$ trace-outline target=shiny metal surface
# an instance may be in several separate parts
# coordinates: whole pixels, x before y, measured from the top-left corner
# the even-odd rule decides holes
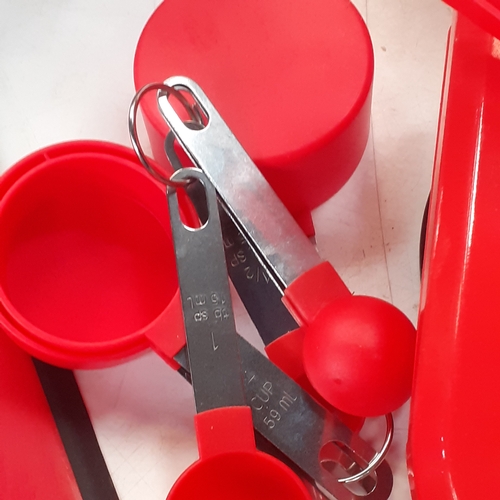
[[[376,453],[365,468],[359,472],[346,478],[339,479],[339,482],[344,483],[354,483],[368,476],[373,471],[377,469],[383,459],[385,458],[393,440],[394,432],[394,422],[392,414],[385,414],[386,424],[386,434],[382,448]]]
[[[200,228],[188,228],[181,220],[177,194],[174,188],[169,187],[167,194],[176,259],[177,270],[191,372],[191,376],[197,413],[221,407],[246,405],[242,382],[241,369],[236,330],[224,255],[221,229],[215,190],[199,169],[183,169],[175,172],[172,181],[199,180],[205,188],[208,213],[208,220]]]
[[[187,228],[181,221],[175,190],[170,188],[168,196],[186,332],[187,346],[175,356],[185,377],[193,383],[197,412],[225,406],[250,404],[255,430],[291,461],[294,468],[322,490],[340,500],[354,500],[365,498],[372,500],[386,500],[392,489],[392,473],[387,463],[334,415],[329,413],[312,399],[306,392],[242,337],[236,334],[229,292],[215,190],[199,169],[186,168],[176,171],[175,178],[200,180],[205,188],[208,217],[200,229]],[[352,491],[341,482],[352,482],[354,474],[359,482],[358,487],[362,494]]]
[[[254,247],[250,245],[223,207],[219,212],[221,223],[226,259],[226,265],[229,276],[257,330],[265,345],[269,344],[278,338],[292,330],[297,329],[298,325],[282,301],[282,294],[280,288],[276,286],[255,251]],[[206,219],[206,205],[204,188],[198,183],[190,183],[186,190],[202,221]],[[174,170],[183,168],[175,150],[175,137],[171,130],[167,135],[164,144],[165,153]],[[195,121],[184,122],[187,127],[199,130],[203,127]]]
[[[198,85],[187,77],[171,77],[164,83],[180,91],[184,90],[188,91],[206,116],[207,122],[202,130],[194,130],[187,127],[173,108],[166,96],[159,96],[158,101],[161,113],[194,164],[205,172],[214,185],[231,217],[261,258],[266,262],[272,278],[283,289],[303,273],[321,263],[321,259],[312,245],[234,136]]]
[[[226,258],[226,265],[229,276],[258,331],[259,335],[266,345],[276,338],[297,326],[282,303],[275,287],[262,276],[261,280],[249,279],[248,273],[266,273],[256,260],[252,250],[248,245],[232,221],[227,215],[224,209],[220,207],[219,211]],[[374,455],[366,467],[350,476],[337,479],[341,483],[355,483],[369,476],[371,472],[377,468],[384,459],[392,443],[394,432],[393,416],[389,413],[386,417],[386,435],[381,450]],[[186,189],[202,220],[207,220],[205,191],[203,185],[193,182]],[[170,131],[165,142],[165,151],[175,170],[182,168],[174,151],[174,136]],[[191,123],[187,126],[199,126]]]

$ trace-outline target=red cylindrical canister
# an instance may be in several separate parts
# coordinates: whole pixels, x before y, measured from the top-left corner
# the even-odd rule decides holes
[[[165,0],[157,9],[146,24],[137,47],[134,70],[136,88],[177,75],[189,76],[200,85],[284,203],[309,234],[314,233],[309,213],[340,189],[355,170],[365,149],[369,131],[373,58],[372,45],[365,23],[352,3],[346,0],[314,0],[306,3],[287,0],[259,0],[251,2],[235,2],[223,0],[209,3],[196,0],[187,0],[181,3]],[[166,163],[163,147],[168,128],[158,111],[154,95],[148,95],[143,102],[143,111],[154,158],[160,163]]]

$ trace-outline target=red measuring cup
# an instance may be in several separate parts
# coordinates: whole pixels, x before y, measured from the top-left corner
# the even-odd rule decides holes
[[[301,480],[284,464],[270,455],[257,451],[254,438],[251,409],[246,403],[236,329],[231,301],[215,190],[200,170],[182,169],[174,175],[176,181],[196,179],[202,182],[205,188],[209,218],[201,227],[189,228],[181,222],[176,190],[170,188],[168,197],[188,352],[188,356],[197,412],[196,427],[200,458],[182,474],[167,497],[171,500],[185,500],[200,497],[220,500],[237,498],[243,500],[285,498],[295,500],[306,500],[310,498]]]
[[[10,169],[0,180],[0,322],[3,330],[31,354],[59,366],[72,368],[104,366],[140,352],[150,345],[145,337],[169,320],[167,308],[177,289],[168,215],[163,187],[151,180],[141,167],[132,151],[124,147],[101,142],[81,141],[52,146],[31,155]]]

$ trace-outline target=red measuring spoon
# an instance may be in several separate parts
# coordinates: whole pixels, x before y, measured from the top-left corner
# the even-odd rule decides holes
[[[198,85],[187,77],[173,77],[164,82],[170,87],[188,92],[204,115],[206,124],[200,131],[185,125],[168,99],[168,93],[162,94],[158,100],[161,112],[180,143],[194,164],[204,170],[216,188],[231,217],[259,256],[276,285],[283,293],[283,300],[300,325],[306,326],[304,341],[304,366],[309,379],[315,388],[330,404],[348,413],[363,416],[373,416],[391,412],[403,404],[409,397],[411,392],[415,339],[415,328],[402,312],[387,302],[371,297],[357,297],[352,295],[331,265],[322,261],[316,251],[265,180]]]
[[[279,460],[256,449],[254,438],[251,409],[246,403],[234,316],[232,308],[215,190],[200,170],[184,169],[174,175],[176,181],[198,179],[205,187],[209,219],[199,228],[188,228],[181,221],[176,189],[169,189],[168,198],[190,368],[197,413],[195,419],[200,458],[181,475],[168,496],[172,500],[203,498],[220,500],[237,498],[241,500],[286,498],[293,500],[306,500],[310,498],[301,480]]]

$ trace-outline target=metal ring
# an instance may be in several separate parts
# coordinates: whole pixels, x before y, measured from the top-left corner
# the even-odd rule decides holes
[[[184,187],[190,182],[185,180],[181,181],[171,180],[170,176],[168,177],[163,174],[149,162],[143,150],[138,137],[137,126],[137,113],[141,99],[150,91],[155,90],[161,93],[174,95],[183,106],[189,115],[191,121],[203,125],[202,117],[198,108],[196,105],[192,106],[181,92],[170,86],[159,82],[157,83],[151,83],[144,86],[136,93],[130,105],[128,119],[128,127],[133,149],[144,168],[157,180],[166,186],[177,187]]]
[[[374,455],[374,456],[370,461],[366,468],[365,468],[356,474],[345,478],[338,479],[338,483],[351,483],[356,482],[366,477],[373,471],[378,467],[385,457],[392,442],[394,433],[394,423],[393,419],[392,414],[385,415],[387,425],[386,436],[382,447],[380,451]]]
[[[169,178],[170,182],[175,186],[166,186],[174,189],[183,182],[188,184],[194,181],[199,180],[199,176],[193,174],[203,174],[203,172],[200,168],[196,167],[184,167],[174,171],[170,179]],[[175,178],[180,176],[184,176],[184,179],[181,181]],[[185,185],[184,183],[180,185]]]

